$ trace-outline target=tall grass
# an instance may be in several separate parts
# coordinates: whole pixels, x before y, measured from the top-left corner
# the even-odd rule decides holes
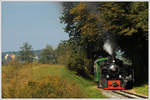
[[[79,85],[74,82],[67,81],[67,80],[59,76],[55,75],[47,75],[42,77],[36,78],[33,77],[33,69],[35,69],[38,65],[34,63],[34,64],[19,65],[17,62],[15,66],[15,63],[12,67],[12,64],[8,64],[7,66],[2,66],[2,97],[5,98],[81,98],[86,97]]]

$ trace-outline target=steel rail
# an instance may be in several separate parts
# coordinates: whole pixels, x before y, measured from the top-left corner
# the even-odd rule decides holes
[[[147,96],[143,96],[138,94],[133,93],[122,90],[119,91],[122,92],[132,95],[134,95],[141,98],[147,99],[148,97]]]
[[[142,99],[147,99],[149,97],[143,96],[142,96],[138,94],[133,93],[122,90],[118,91],[114,90],[112,92],[123,96],[129,98]]]

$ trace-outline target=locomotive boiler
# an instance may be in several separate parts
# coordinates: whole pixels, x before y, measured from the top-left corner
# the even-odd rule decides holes
[[[104,89],[127,89],[132,88],[134,80],[134,72],[132,66],[130,66],[122,63],[124,62],[116,58],[112,57],[99,57],[99,58],[95,60],[94,65],[94,78],[97,83],[98,83],[98,87],[100,88],[100,87]]]

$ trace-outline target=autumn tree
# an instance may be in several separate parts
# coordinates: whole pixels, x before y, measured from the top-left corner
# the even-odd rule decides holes
[[[96,49],[100,49],[103,48],[99,46],[95,46],[93,45],[98,45],[102,42],[98,43],[95,43],[95,41],[102,41],[100,40],[98,35],[99,31],[97,24],[98,23],[96,18],[90,14],[87,8],[85,3],[78,3],[78,4],[70,9],[70,8],[67,7],[69,6],[65,6],[65,9],[68,9],[67,12],[64,12],[62,17],[61,20],[61,21],[65,23],[66,25],[65,31],[69,34],[70,39],[69,40],[71,51],[71,53],[68,65],[69,68],[76,71],[79,74],[85,76],[87,76],[87,74],[90,74],[92,70],[92,63],[90,63],[94,60],[94,56],[92,55],[97,54],[95,53],[99,51]],[[69,17],[64,17],[64,16],[68,16]],[[68,5],[70,4],[69,2]],[[68,22],[70,23],[67,23]]]

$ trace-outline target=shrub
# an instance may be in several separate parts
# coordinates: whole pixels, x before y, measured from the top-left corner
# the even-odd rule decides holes
[[[89,72],[93,70],[93,65],[91,65],[92,63],[91,59],[89,59],[85,57],[84,57],[79,53],[77,53],[72,55],[71,56],[69,60],[67,65],[68,69],[75,71],[77,74],[82,76],[86,78],[92,78],[91,72]]]

